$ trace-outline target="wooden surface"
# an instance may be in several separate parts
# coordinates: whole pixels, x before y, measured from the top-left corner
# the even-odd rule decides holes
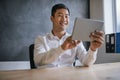
[[[59,67],[49,68],[39,69],[25,70],[21,70],[5,71],[0,71],[0,80],[120,80],[120,62],[116,62],[118,63],[113,63],[97,64],[93,65],[89,67]]]

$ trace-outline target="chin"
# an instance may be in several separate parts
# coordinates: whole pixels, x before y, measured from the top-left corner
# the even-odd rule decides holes
[[[61,27],[65,28],[69,25],[63,25]]]

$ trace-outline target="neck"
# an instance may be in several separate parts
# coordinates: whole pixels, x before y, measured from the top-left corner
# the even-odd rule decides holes
[[[64,36],[66,32],[64,31],[60,31],[60,32],[52,30],[53,35],[58,37],[59,39],[63,38],[61,37]]]

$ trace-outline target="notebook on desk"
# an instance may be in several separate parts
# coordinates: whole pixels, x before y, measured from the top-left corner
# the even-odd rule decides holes
[[[103,32],[103,21],[90,19],[80,18],[76,18],[74,24],[72,35],[72,39],[75,40],[89,41],[90,41],[89,34],[90,36],[90,33],[95,31],[96,30],[102,30]]]

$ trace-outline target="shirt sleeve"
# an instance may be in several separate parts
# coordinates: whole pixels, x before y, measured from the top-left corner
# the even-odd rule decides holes
[[[35,41],[34,52],[34,59],[35,63],[37,66],[49,64],[56,60],[60,54],[64,51],[61,47],[61,46],[56,47],[58,48],[53,48],[49,50],[46,48],[49,48],[45,40],[45,37],[40,36],[38,37],[37,37]]]
[[[84,48],[82,41],[79,46],[77,48],[77,56],[79,60],[82,64],[86,66],[90,66],[90,65],[94,64],[95,60],[96,62],[97,54],[98,50],[94,51],[93,51],[89,48],[88,52],[87,50],[86,52],[85,46]]]

